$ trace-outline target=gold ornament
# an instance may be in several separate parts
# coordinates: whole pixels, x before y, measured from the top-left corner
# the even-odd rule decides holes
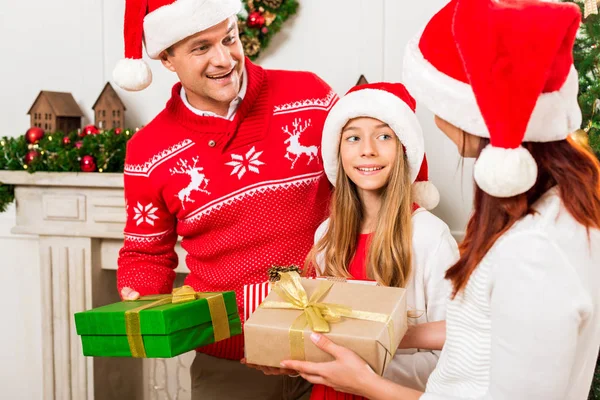
[[[259,53],[261,47],[260,42],[256,37],[250,37],[243,35],[241,39],[245,54],[250,57],[255,55]]]
[[[265,25],[268,26],[272,24],[275,19],[276,19],[277,15],[268,11],[264,11],[263,15],[265,19]]]
[[[585,130],[581,129],[578,129],[570,134],[571,139],[577,143],[581,146],[585,147],[589,147],[589,139],[588,134]]]

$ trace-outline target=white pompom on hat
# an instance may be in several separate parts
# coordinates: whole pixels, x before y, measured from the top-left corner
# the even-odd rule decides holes
[[[482,190],[495,197],[510,197],[527,192],[537,181],[537,165],[531,154],[520,145],[524,142],[546,142],[562,140],[581,126],[582,117],[577,99],[578,79],[573,63],[572,49],[581,19],[580,11],[577,5],[559,2],[552,3],[535,0],[452,0],[430,20],[422,32],[409,42],[405,52],[403,74],[407,87],[415,97],[439,117],[471,134],[490,139],[490,145],[483,150],[475,164],[474,179]]]

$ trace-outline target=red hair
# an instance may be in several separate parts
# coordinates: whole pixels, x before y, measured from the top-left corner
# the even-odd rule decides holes
[[[576,221],[588,229],[593,228],[600,229],[600,163],[589,150],[569,138],[561,141],[542,143],[527,142],[522,145],[533,155],[538,167],[538,176],[535,185],[525,193],[508,198],[499,198],[491,196],[475,185],[474,211],[468,223],[464,240],[460,245],[460,259],[447,271],[446,276],[454,286],[453,297],[465,288],[472,273],[499,237],[511,228],[515,223],[526,215],[535,213],[531,206],[552,186],[557,186],[564,206]],[[490,141],[486,139],[481,139],[479,153]]]

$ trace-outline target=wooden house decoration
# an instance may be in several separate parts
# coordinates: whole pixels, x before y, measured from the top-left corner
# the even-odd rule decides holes
[[[125,124],[125,106],[112,86],[107,82],[92,108],[94,112],[95,120],[94,125],[101,129],[110,130],[108,129],[124,128]]]
[[[66,133],[74,131],[81,128],[81,120],[83,114],[71,93],[46,91],[41,91],[38,95],[27,114],[30,115],[31,127],[38,127],[47,132],[55,132],[60,131]]]
[[[356,86],[366,84],[368,84],[368,82],[364,75],[361,75],[359,79],[356,84]]]

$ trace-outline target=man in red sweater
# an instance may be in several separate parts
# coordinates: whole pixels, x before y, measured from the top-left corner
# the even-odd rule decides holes
[[[330,187],[323,172],[320,150],[321,133],[325,117],[338,98],[328,85],[312,73],[270,70],[264,70],[244,57],[237,27],[237,14],[241,9],[240,0],[127,0],[125,20],[125,59],[120,61],[114,73],[116,83],[127,90],[141,90],[150,84],[151,72],[142,59],[142,36],[148,55],[178,75],[180,82],[173,87],[171,98],[162,112],[129,141],[125,169],[126,222],[124,247],[120,251],[117,274],[119,291],[124,299],[134,299],[141,295],[168,293],[172,290],[178,259],[174,249],[178,236],[183,238],[181,245],[187,251],[186,264],[190,271],[184,282],[198,291],[236,291],[240,314],[244,314],[244,287],[267,281],[267,269],[273,265],[301,265],[313,242],[314,230],[326,218]],[[303,379],[284,376],[268,376],[239,364],[243,354],[243,336],[238,336],[199,349],[192,368],[193,399],[298,399],[308,395],[311,388]]]

